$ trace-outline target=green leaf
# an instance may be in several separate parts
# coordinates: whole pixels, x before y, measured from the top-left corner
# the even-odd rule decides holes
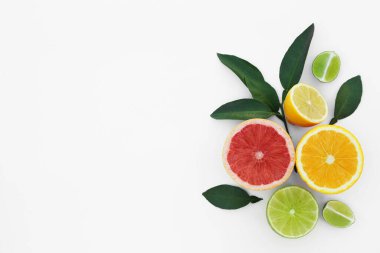
[[[217,55],[219,59],[222,63],[233,71],[240,79],[245,85],[247,81],[248,80],[264,80],[264,78],[262,74],[259,69],[247,61],[233,55],[221,54],[218,53]]]
[[[302,33],[297,37],[287,51],[281,63],[280,70],[280,80],[283,87],[286,91],[286,93],[296,84],[300,81],[305,62],[314,32],[314,24],[312,24]]]
[[[251,197],[250,195],[250,203],[254,203],[258,202],[262,200],[262,198],[257,197],[252,195]]]
[[[332,125],[336,124],[338,121],[335,117],[333,118],[332,118],[329,124]]]
[[[351,115],[357,108],[361,101],[362,93],[362,83],[361,78],[358,74],[358,76],[352,78],[345,82],[340,88],[337,94],[335,102],[334,117],[329,124],[335,124],[339,120],[347,117]]]
[[[278,112],[280,103],[276,92],[274,88],[264,80],[263,76],[257,68],[247,61],[232,55],[218,54],[218,56],[221,62],[233,71],[248,88],[253,97],[257,100],[267,105],[271,108],[273,112]]]
[[[227,119],[246,120],[254,118],[263,118],[265,119],[276,114],[275,112],[272,112],[270,108],[266,105],[256,100],[252,99],[240,99],[225,104],[221,106],[212,113],[211,117],[215,119]]]
[[[255,203],[263,199],[255,196],[251,196],[244,190],[238,187],[233,186],[229,185],[220,185],[209,189],[202,195],[212,204],[217,207],[224,209],[238,209],[247,205],[250,203]]]
[[[247,82],[248,90],[249,88],[250,92],[255,99],[265,104],[270,107],[273,112],[278,112],[280,105],[279,99],[277,94],[275,90],[271,85],[266,82],[262,80],[263,81],[259,81]]]

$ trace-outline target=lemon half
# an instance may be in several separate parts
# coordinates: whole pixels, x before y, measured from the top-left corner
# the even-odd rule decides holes
[[[328,112],[328,108],[325,100],[317,89],[307,84],[299,83],[291,88],[286,97],[284,104],[284,109],[286,117],[289,122],[294,125],[302,126],[306,127],[315,125],[320,123],[326,119]]]

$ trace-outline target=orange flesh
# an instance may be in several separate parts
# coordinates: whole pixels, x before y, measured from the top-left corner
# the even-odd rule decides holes
[[[358,155],[354,145],[347,136],[335,131],[322,131],[317,134],[310,137],[302,150],[302,155],[301,159],[304,170],[310,179],[317,185],[321,187],[336,188],[346,183],[353,177],[357,170],[358,159]]]

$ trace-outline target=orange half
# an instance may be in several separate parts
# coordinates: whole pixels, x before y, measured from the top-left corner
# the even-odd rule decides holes
[[[323,125],[314,128],[305,134],[299,143],[296,150],[296,164],[298,172],[302,179],[313,189],[320,192],[328,194],[334,194],[342,192],[351,187],[359,178],[362,172],[364,160],[362,149],[358,140],[353,134],[343,127],[332,125]]]

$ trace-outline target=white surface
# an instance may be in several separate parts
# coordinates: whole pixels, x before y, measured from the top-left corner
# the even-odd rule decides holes
[[[380,252],[378,240],[380,180],[378,157],[380,146],[378,107],[380,96],[379,73],[379,7],[377,1],[194,1],[114,1],[108,0],[26,1],[15,0],[0,2],[0,252],[259,252],[360,252]],[[271,191],[255,193],[265,201],[234,211],[225,211],[212,207],[200,194],[208,188],[223,183],[234,184],[223,169],[220,152],[227,133],[238,122],[213,120],[208,115],[221,104],[238,98],[249,97],[249,93],[236,77],[217,60],[216,52],[235,54],[253,62],[280,93],[278,71],[283,54],[295,37],[313,22],[317,26],[302,80],[315,86],[327,97],[331,110],[336,92],[342,81],[361,73],[364,84],[363,102],[355,114],[339,123],[355,133],[363,145],[366,159],[363,175],[356,185],[345,193],[335,196],[315,195],[321,203],[333,198],[350,204],[358,220],[350,229],[336,229],[329,226],[321,219],[312,233],[299,240],[283,239],[270,230],[265,217],[265,206]],[[341,73],[335,82],[323,85],[311,76],[310,68],[313,57],[325,50],[337,50],[342,60]],[[297,142],[306,129],[292,128],[291,132]],[[293,175],[289,183],[299,183],[297,175]]]

